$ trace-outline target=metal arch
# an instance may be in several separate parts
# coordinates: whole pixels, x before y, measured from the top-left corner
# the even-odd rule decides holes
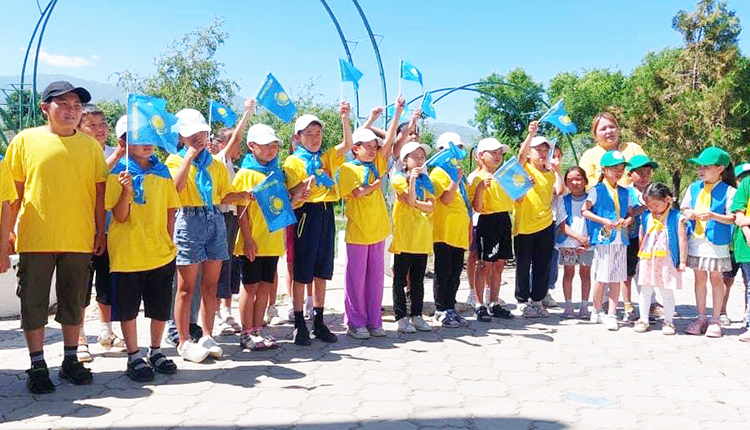
[[[321,0],[322,5],[326,10],[334,25],[340,38],[342,44],[348,59],[351,65],[354,66],[353,59],[349,48],[348,43],[345,37],[338,21],[333,12],[325,0]],[[358,88],[355,84],[354,89],[355,93],[356,113],[356,117],[359,118],[359,99]]]
[[[378,46],[368,21],[364,13],[357,0],[352,0],[352,1],[360,16],[366,29],[372,45],[376,58],[380,74],[383,97],[383,104],[385,107],[388,103],[386,83],[382,62]],[[387,110],[384,114],[385,123],[387,124],[388,120]]]
[[[32,109],[36,102],[37,77],[38,59],[45,30],[50,17],[56,5],[58,0],[52,0],[52,6],[49,10],[46,17],[39,36],[37,46],[34,63],[33,82],[31,100]]]
[[[26,67],[30,51],[40,25],[44,19],[45,22],[44,27],[46,27],[46,23],[49,15],[57,2],[57,0],[50,0],[45,9],[41,13],[28,44],[22,67],[19,100],[19,130],[23,129],[23,92]],[[31,104],[29,110],[30,116],[36,117],[36,110],[34,106],[36,102],[36,92],[32,90],[31,99]],[[36,89],[36,65],[33,77],[33,88]],[[44,29],[43,28],[39,38],[40,44]],[[38,47],[36,57],[38,59]]]

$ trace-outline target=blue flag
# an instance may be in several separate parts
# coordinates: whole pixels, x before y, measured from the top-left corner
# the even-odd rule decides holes
[[[526,194],[533,186],[533,184],[528,175],[518,161],[517,157],[513,157],[507,161],[494,173],[493,177],[501,186],[506,193],[512,200],[516,200]]]
[[[398,123],[401,123],[407,121],[410,114],[410,111],[408,110],[408,106],[405,106],[404,110],[403,110],[399,119],[398,118]],[[386,107],[386,113],[389,119],[389,124],[395,114],[395,105],[392,104]]]
[[[272,74],[268,72],[261,85],[256,99],[259,105],[264,107],[287,123],[292,120],[296,113],[296,108],[280,84]]]
[[[563,99],[562,99],[556,103],[540,118],[539,122],[546,122],[554,125],[563,133],[569,133],[571,134],[576,132],[577,128],[568,115],[563,104]]]
[[[436,119],[436,115],[432,95],[430,92],[426,92],[424,95],[421,107],[422,112],[428,117]]]
[[[296,223],[296,218],[290,202],[284,176],[276,171],[272,171],[270,175],[253,189],[253,194],[260,208],[268,227],[269,232],[273,232],[279,230]]]
[[[400,78],[405,80],[416,81],[423,85],[422,75],[420,71],[415,67],[408,62],[401,59],[401,67]]]
[[[363,74],[361,71],[356,68],[349,62],[340,58],[339,59],[339,63],[341,78],[341,82],[352,82],[355,90],[359,88],[358,81],[362,78]]]
[[[137,94],[129,94],[127,108],[128,121],[127,128],[127,144],[132,145],[155,145],[172,154],[177,153],[177,148],[179,141],[179,119],[166,110],[166,100]]]
[[[218,121],[223,123],[226,127],[231,128],[235,125],[237,118],[237,114],[230,108],[220,103],[213,100],[209,100],[209,110],[211,114],[211,120],[214,122]]]

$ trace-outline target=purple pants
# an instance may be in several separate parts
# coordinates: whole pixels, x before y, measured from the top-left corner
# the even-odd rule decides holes
[[[382,241],[371,245],[360,245],[347,243],[347,263],[345,281],[345,306],[346,322],[351,329],[363,327],[370,329],[382,328],[381,309],[384,285],[384,246],[386,242]]]

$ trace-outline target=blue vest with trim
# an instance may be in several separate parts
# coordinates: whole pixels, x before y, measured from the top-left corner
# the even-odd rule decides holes
[[[705,235],[706,239],[711,243],[715,245],[728,245],[731,240],[731,225],[718,222],[714,219],[706,221]],[[721,180],[713,189],[711,193],[711,200],[710,211],[719,214],[726,214],[726,205],[727,193],[729,186]],[[691,184],[689,188],[691,196],[691,208],[695,208],[698,196],[704,185],[703,181],[699,180]],[[695,221],[690,221],[690,228],[694,231],[696,223]]]
[[[619,217],[615,211],[614,202],[605,184],[600,182],[594,188],[597,193],[597,198],[596,202],[591,209],[596,215],[616,222],[618,218],[626,218],[628,214],[629,191],[625,188],[618,185],[617,191],[620,209]],[[617,236],[613,233],[610,238],[603,240],[599,240],[599,234],[603,226],[602,224],[595,222],[591,222],[589,231],[590,235],[590,242],[595,245],[611,244]],[[629,241],[627,230],[621,228],[620,235],[624,244],[627,245]]]
[[[568,226],[572,225],[573,216],[572,211],[572,204],[573,198],[572,194],[569,193],[563,196],[563,202],[564,208],[566,212],[566,218],[565,222]],[[558,227],[556,230],[556,244],[562,244],[568,237],[568,235],[562,232],[562,229]],[[587,232],[591,230],[591,221],[586,219],[585,221]]]
[[[680,252],[679,249],[679,235],[678,231],[679,223],[679,216],[680,212],[674,209],[670,208],[667,217],[667,233],[670,256],[675,268],[679,267]],[[642,214],[642,220],[641,229],[644,235],[646,234],[649,223],[652,217],[651,211],[647,211]]]

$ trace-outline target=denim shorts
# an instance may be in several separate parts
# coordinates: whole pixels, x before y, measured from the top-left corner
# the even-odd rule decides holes
[[[227,233],[223,214],[214,206],[206,207],[183,207],[177,211],[174,233],[174,241],[177,247],[177,254],[176,261],[177,265],[185,265],[198,264],[208,260],[227,260],[229,256],[227,242]]]

